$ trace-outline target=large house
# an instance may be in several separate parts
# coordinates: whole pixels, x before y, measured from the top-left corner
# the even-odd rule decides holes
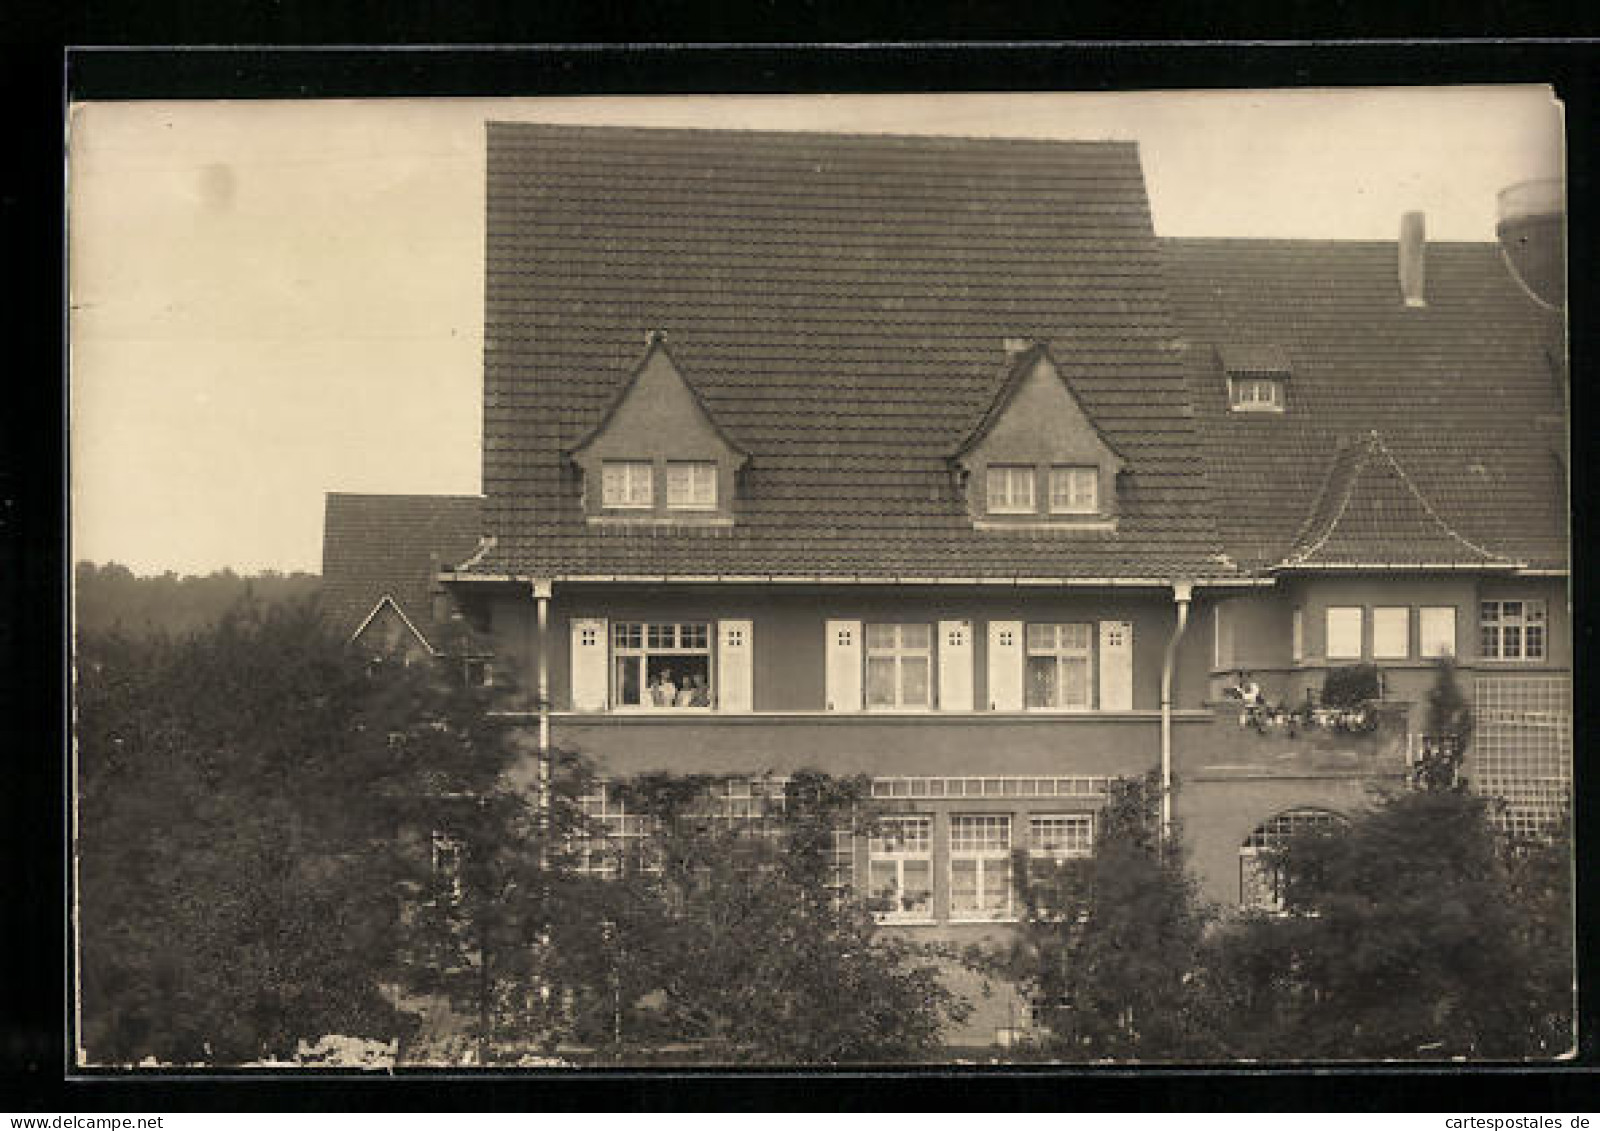
[[[1469,770],[1527,825],[1551,815],[1565,796],[1572,750],[1561,313],[1499,245],[1430,245],[1412,216],[1399,243],[1157,239],[1134,144],[490,124],[482,500],[473,544],[397,540],[386,560],[440,561],[432,580],[483,633],[497,670],[514,671],[540,742],[584,752],[617,777],[654,769],[778,777],[801,768],[868,775],[896,816],[878,837],[841,845],[840,868],[888,903],[888,920],[958,942],[991,935],[1016,913],[1008,862],[1015,848],[1058,857],[1086,852],[1110,780],[1157,770],[1206,895],[1227,905],[1270,899],[1250,861],[1289,829],[1367,805],[1370,782],[1403,776],[1435,655],[1454,654],[1481,716]],[[1382,702],[1369,729],[1290,732],[1224,695],[1243,678],[1274,704],[1315,701],[1328,670],[1365,662],[1382,669]],[[328,571],[344,538],[329,500]],[[626,825],[614,802],[599,796],[594,811]]]

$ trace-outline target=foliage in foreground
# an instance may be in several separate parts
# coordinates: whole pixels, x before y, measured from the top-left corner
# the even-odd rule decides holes
[[[1207,917],[1187,876],[1179,836],[1160,837],[1158,778],[1151,776],[1114,780],[1105,809],[1097,817],[1093,857],[1054,863],[1017,859],[1016,875],[1024,903],[1023,925],[999,966],[1042,1004],[1043,1054],[1072,1060],[1197,1058],[1213,1051],[1198,973]]]
[[[236,1063],[283,1059],[329,1033],[419,1042],[417,1004],[445,1002],[448,1026],[467,1039],[479,1065],[575,1043],[620,1055],[770,1064],[908,1059],[936,1046],[941,1024],[962,1009],[907,944],[880,935],[865,908],[836,901],[828,866],[834,820],[865,815],[862,784],[802,773],[789,782],[781,819],[758,830],[703,820],[694,810],[711,779],[655,778],[630,783],[630,806],[658,823],[642,854],[614,879],[591,874],[590,825],[576,803],[593,772],[572,754],[554,757],[547,790],[518,733],[490,717],[492,691],[464,688],[433,668],[368,663],[325,634],[313,609],[243,605],[211,628],[183,638],[86,634],[79,640],[76,709],[83,1042],[90,1063]]]
[[[964,1015],[966,1007],[941,983],[936,968],[916,946],[880,932],[869,908],[834,887],[834,829],[866,829],[870,823],[867,781],[801,771],[777,787],[783,800],[757,821],[731,822],[709,818],[702,803],[717,779],[655,775],[621,785],[630,811],[646,815],[658,831],[619,863],[621,877],[593,888],[594,903],[556,928],[561,979],[576,989],[576,1035],[619,1059],[641,1048],[670,1046],[677,1058],[727,1064],[819,1064],[904,1061],[936,1050],[944,1023]]]
[[[503,758],[482,732],[472,692],[435,680],[433,671],[384,665],[376,672],[325,634],[313,608],[241,605],[209,630],[182,638],[85,634],[79,639],[76,696],[80,932],[84,1047],[91,1062],[233,1063],[292,1054],[298,1042],[331,1033],[392,1035],[407,1027],[383,988],[394,976],[400,890],[422,883],[424,861],[400,842],[399,830],[430,826],[439,794],[434,767],[449,765],[460,782],[493,780]]]

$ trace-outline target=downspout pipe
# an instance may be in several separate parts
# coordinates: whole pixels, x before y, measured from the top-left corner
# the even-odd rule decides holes
[[[537,670],[538,742],[538,767],[540,806],[541,810],[547,805],[550,780],[550,706],[549,683],[549,606],[552,595],[552,583],[546,579],[533,580],[531,588],[536,607],[536,637],[535,646]]]
[[[1172,749],[1172,696],[1177,649],[1187,626],[1193,587],[1191,582],[1175,581],[1172,586],[1176,609],[1176,622],[1165,651],[1161,678],[1160,719],[1160,828],[1162,843],[1166,842],[1170,835],[1172,819],[1173,766]]]

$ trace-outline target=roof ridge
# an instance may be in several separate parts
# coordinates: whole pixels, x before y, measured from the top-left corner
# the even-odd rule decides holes
[[[646,136],[688,135],[711,137],[823,139],[848,142],[970,143],[1008,145],[1028,147],[1140,148],[1138,139],[1114,138],[1060,138],[1033,136],[919,133],[808,129],[790,130],[765,128],[625,125],[621,124],[544,122],[491,118],[486,121],[486,127],[532,132],[537,131]]]

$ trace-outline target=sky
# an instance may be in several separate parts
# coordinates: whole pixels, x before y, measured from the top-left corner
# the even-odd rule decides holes
[[[97,103],[74,106],[69,133],[69,273],[73,560],[117,561],[141,573],[320,569],[324,492],[479,493],[480,477],[485,121],[489,120],[1138,141],[1157,235],[1395,239],[1403,211],[1424,210],[1430,240],[1493,240],[1496,192],[1518,181],[1562,175],[1560,110],[1545,87],[1411,88],[1365,90],[933,95]]]

